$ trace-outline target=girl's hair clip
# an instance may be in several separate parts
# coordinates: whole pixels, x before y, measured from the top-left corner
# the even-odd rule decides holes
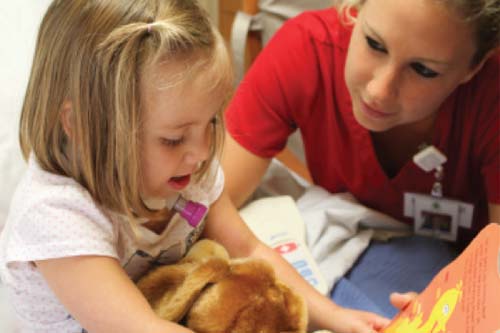
[[[153,23],[148,23],[147,26],[147,32],[150,33],[151,33]]]
[[[173,208],[187,221],[189,225],[195,228],[198,226],[206,214],[208,209],[203,204],[189,200],[184,199],[180,194],[175,203]]]

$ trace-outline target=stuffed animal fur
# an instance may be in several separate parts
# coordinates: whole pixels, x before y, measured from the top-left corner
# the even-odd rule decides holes
[[[304,300],[276,278],[272,268],[266,261],[254,259],[230,259],[228,253],[221,245],[209,240],[201,240],[195,244],[183,259],[177,264],[163,266],[151,271],[138,282],[138,287],[143,293],[155,311],[161,318],[182,324],[198,333],[277,333],[282,332],[305,333],[307,325],[307,310]]]

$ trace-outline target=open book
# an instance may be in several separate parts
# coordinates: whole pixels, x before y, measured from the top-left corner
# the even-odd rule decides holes
[[[395,317],[390,326],[384,329],[383,333],[500,333],[500,225],[490,224],[482,230],[457,259],[441,270],[422,293],[417,298]]]

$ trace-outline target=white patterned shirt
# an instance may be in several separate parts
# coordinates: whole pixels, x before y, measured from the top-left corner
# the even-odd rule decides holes
[[[124,216],[111,213],[95,204],[88,191],[71,178],[53,174],[42,170],[34,158],[30,158],[27,171],[17,188],[10,207],[8,219],[0,238],[0,277],[8,289],[9,299],[18,319],[21,332],[54,333],[79,333],[85,331],[55,296],[33,262],[39,260],[88,255],[106,256],[118,259],[130,278],[135,281],[150,268],[154,265],[172,263],[182,258],[192,244],[199,236],[204,227],[204,221],[194,229],[178,214],[174,215],[163,232],[159,235],[139,225],[134,232]],[[224,183],[224,177],[218,162],[214,162],[209,174],[199,184],[191,184],[181,193],[184,198],[209,206],[220,196]],[[176,198],[171,198],[166,204],[171,206]]]

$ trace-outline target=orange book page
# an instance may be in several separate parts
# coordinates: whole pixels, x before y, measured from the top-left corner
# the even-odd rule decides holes
[[[490,224],[484,228],[460,255],[457,259],[441,270],[422,293],[408,306],[394,318],[389,327],[383,330],[383,333],[500,333],[500,225]]]

